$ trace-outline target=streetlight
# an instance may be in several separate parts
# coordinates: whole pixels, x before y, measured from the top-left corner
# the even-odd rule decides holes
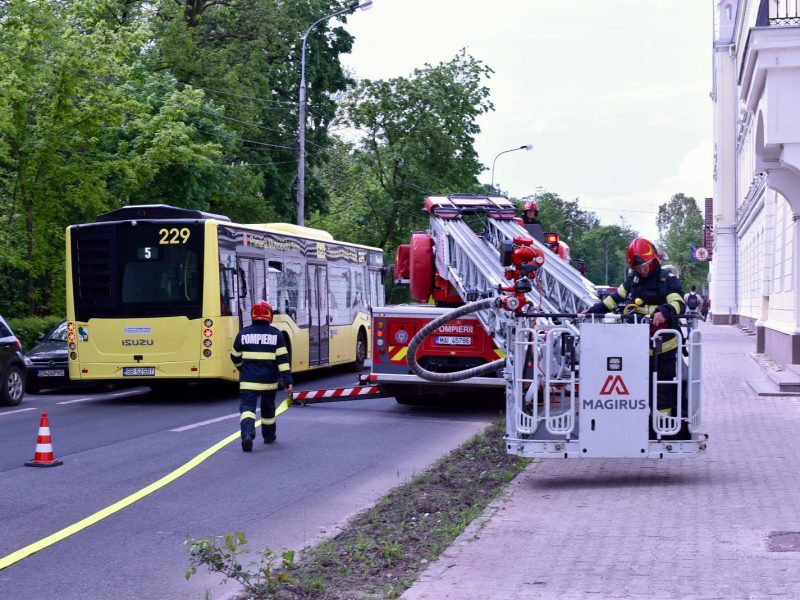
[[[308,36],[314,27],[331,18],[346,13],[351,13],[358,9],[367,10],[372,6],[373,0],[353,1],[345,8],[327,15],[315,21],[306,31],[302,38],[301,61],[301,77],[299,93],[299,118],[298,133],[299,153],[297,175],[297,190],[296,194],[297,210],[297,224],[302,226],[304,222],[305,162],[305,126],[306,114],[305,110],[306,100],[306,81],[305,77],[306,45]]]
[[[515,151],[522,150],[532,150],[533,145],[530,144],[526,145],[522,145],[522,146],[506,150],[499,153],[494,159],[492,167],[491,186],[490,184],[491,193],[495,193],[494,186],[494,176],[495,164],[498,157],[504,154]]]

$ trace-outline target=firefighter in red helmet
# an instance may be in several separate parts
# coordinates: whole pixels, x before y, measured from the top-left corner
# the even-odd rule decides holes
[[[615,292],[595,304],[585,312],[597,314],[605,313],[613,310],[623,303],[628,302],[632,304],[631,312],[651,316],[651,334],[660,329],[679,329],[678,316],[685,313],[685,307],[680,279],[667,269],[662,268],[659,255],[655,247],[648,239],[636,238],[627,247],[627,260],[629,271],[624,281]],[[659,380],[675,380],[676,370],[678,340],[675,335],[663,335],[661,348],[655,357],[655,370]],[[673,416],[677,404],[677,387],[673,385],[661,385],[658,394],[658,409],[666,414]]]
[[[527,224],[528,223],[540,223],[538,219],[538,214],[539,210],[538,205],[536,201],[532,199],[529,199],[524,202],[523,209],[523,222]]]
[[[282,333],[271,325],[273,314],[272,307],[264,300],[254,303],[251,310],[252,324],[242,329],[235,338],[231,352],[231,360],[240,372],[240,422],[242,446],[243,451],[251,452],[256,435],[255,426],[256,416],[255,412],[260,397],[261,403],[262,433],[264,443],[268,444],[276,441],[275,400],[279,380],[283,382],[288,395],[292,393],[292,381],[288,353]]]
[[[544,233],[538,215],[539,211],[538,204],[534,199],[529,198],[523,203],[522,217],[523,225],[530,236],[540,242],[544,243]]]

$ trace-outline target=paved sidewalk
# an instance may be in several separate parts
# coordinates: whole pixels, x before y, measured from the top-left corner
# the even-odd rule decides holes
[[[744,381],[762,374],[758,365],[747,354],[754,351],[754,340],[735,327],[703,324],[704,348],[704,432],[710,433],[709,448],[701,458],[678,460],[583,459],[535,462],[512,484],[507,495],[494,503],[421,577],[402,597],[406,600],[535,599],[571,600],[594,599],[800,599],[800,540],[796,552],[770,552],[767,537],[774,532],[800,532],[800,397],[758,397]]]

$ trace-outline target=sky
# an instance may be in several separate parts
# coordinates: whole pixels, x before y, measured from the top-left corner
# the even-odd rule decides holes
[[[375,0],[371,9],[350,14],[346,28],[355,38],[354,49],[341,60],[358,78],[381,79],[410,76],[415,68],[451,60],[461,47],[495,71],[487,83],[495,110],[480,117],[475,147],[486,169],[478,179],[490,183],[494,161],[494,183],[518,199],[543,189],[569,200],[578,200],[580,208],[594,212],[604,225],[620,224],[620,219],[646,237],[657,239],[656,216],[658,207],[679,192],[695,198],[702,212],[704,198],[711,197],[713,160],[711,86],[712,2],[701,0]],[[534,149],[514,151],[495,158],[500,152],[530,144]]]

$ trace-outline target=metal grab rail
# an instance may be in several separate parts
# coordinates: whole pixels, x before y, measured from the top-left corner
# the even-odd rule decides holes
[[[677,345],[675,354],[676,368],[676,379],[664,380],[658,379],[658,371],[656,367],[652,375],[651,394],[651,425],[658,439],[663,435],[675,435],[680,431],[683,418],[683,366],[682,355],[683,345],[681,332],[675,329],[664,329],[655,332],[651,337],[652,345],[657,345],[659,338],[674,335]],[[676,415],[666,415],[658,411],[658,391],[661,386],[674,386],[676,390]]]
[[[573,331],[566,327],[556,327],[534,328],[527,327],[518,329],[515,334],[513,364],[514,362],[513,384],[515,421],[518,434],[533,435],[543,421],[549,434],[568,436],[575,430],[577,411],[577,381],[574,371],[569,370],[569,377],[563,377],[563,372],[566,367],[563,356],[557,355],[555,351],[563,335],[573,335]],[[554,392],[559,392],[561,411],[554,414],[552,401]],[[539,411],[538,393],[541,388],[543,395],[543,415]],[[531,377],[525,377],[525,370],[529,363],[532,370]],[[563,407],[567,389],[568,393],[567,408]],[[530,415],[525,410],[525,406],[530,406]],[[558,373],[552,373],[558,365]]]
[[[688,425],[690,433],[698,433],[701,422],[701,406],[702,382],[701,378],[702,368],[702,336],[700,330],[694,329],[689,334],[687,342],[688,352],[688,368],[687,391],[688,396],[687,407]]]

